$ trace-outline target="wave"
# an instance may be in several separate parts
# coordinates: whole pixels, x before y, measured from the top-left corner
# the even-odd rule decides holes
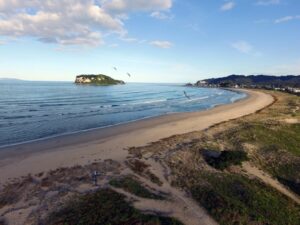
[[[157,100],[151,100],[140,103],[143,104],[149,104],[162,102],[166,102],[168,100],[166,99],[159,99]]]
[[[20,119],[31,118],[34,116],[30,115],[25,115],[23,116],[13,116],[3,117],[3,119],[8,119],[6,120],[13,119]]]
[[[205,97],[193,98],[189,99],[184,102],[190,102],[202,100],[210,98],[210,96],[203,96]]]
[[[159,99],[157,100],[151,100],[140,102],[127,103],[123,104],[114,104],[108,105],[94,106],[90,108],[111,108],[121,106],[130,106],[143,105],[157,103],[161,102],[165,102],[168,100],[166,99]]]
[[[71,104],[62,103],[60,104],[42,104],[38,106],[42,108],[44,107],[48,107],[59,106],[64,106],[69,105]]]

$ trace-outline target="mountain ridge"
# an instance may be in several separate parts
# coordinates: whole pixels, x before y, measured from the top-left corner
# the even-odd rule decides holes
[[[300,75],[286,75],[282,76],[266,75],[239,75],[233,74],[228,76],[217,78],[212,78],[199,81],[195,84],[205,83],[209,85],[230,86],[238,85],[241,86],[253,86],[251,85],[260,86],[264,86],[285,87],[287,86],[292,87],[300,87]]]

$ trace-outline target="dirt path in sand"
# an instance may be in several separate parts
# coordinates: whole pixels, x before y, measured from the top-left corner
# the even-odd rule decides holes
[[[244,163],[243,164],[243,169],[250,175],[252,175],[258,178],[268,185],[269,185],[277,190],[281,193],[293,200],[299,204],[300,204],[300,198],[295,194],[289,190],[284,186],[277,181],[277,180],[273,178],[268,174],[263,171],[260,170],[256,167],[252,165],[248,162]]]
[[[157,200],[141,198],[128,193],[122,190],[113,188],[115,190],[126,195],[134,200],[134,207],[142,211],[147,212],[156,213],[176,218],[182,222],[186,225],[217,225],[218,223],[201,207],[191,198],[182,190],[172,187],[168,178],[170,174],[167,166],[162,164],[162,162],[157,162],[152,159],[148,159],[146,164],[150,165],[149,170],[159,178],[162,183],[161,187],[157,185],[137,174],[133,174],[138,177],[142,184],[146,187],[153,190],[158,193],[163,193],[168,195],[167,200]]]

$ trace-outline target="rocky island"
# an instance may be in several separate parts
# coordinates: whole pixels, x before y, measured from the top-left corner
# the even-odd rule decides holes
[[[125,82],[120,80],[116,80],[110,77],[105,75],[100,74],[98,75],[80,75],[76,77],[75,83],[78,84],[82,84],[97,85],[101,86],[114,85],[125,84]]]

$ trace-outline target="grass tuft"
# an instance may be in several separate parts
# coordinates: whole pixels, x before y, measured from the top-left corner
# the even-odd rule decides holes
[[[121,188],[128,192],[133,194],[139,197],[152,199],[156,199],[160,200],[164,199],[162,196],[155,194],[151,192],[143,186],[135,179],[130,176],[127,176],[117,179],[112,180],[108,183],[111,185],[117,188]]]

